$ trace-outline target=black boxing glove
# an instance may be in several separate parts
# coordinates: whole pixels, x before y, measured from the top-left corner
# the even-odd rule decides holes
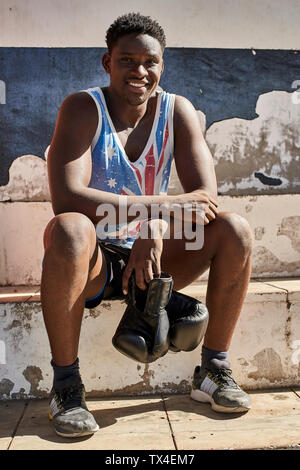
[[[169,333],[170,339],[170,344],[169,349],[175,352],[184,351],[192,351],[199,345],[205,334],[208,325],[209,315],[207,308],[203,303],[191,297],[179,292],[173,291],[166,309],[168,314],[170,325],[170,329]]]
[[[169,348],[169,318],[165,308],[168,303],[172,293],[173,281],[172,277],[165,273],[161,273],[161,277],[151,280],[146,291],[143,291],[136,286],[134,274],[130,277],[128,293],[126,300],[128,305],[122,318],[112,339],[112,344],[118,351],[134,360],[144,363],[148,363],[153,362],[166,354]]]

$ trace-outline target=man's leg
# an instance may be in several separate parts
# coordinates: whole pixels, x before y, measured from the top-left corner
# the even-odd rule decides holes
[[[82,397],[83,385],[80,378],[77,355],[82,318],[86,298],[95,296],[100,291],[104,284],[106,276],[106,263],[97,244],[94,226],[88,218],[81,214],[75,213],[66,213],[57,216],[51,220],[45,231],[44,240],[45,252],[41,285],[41,300],[45,324],[49,339],[52,355],[52,363],[54,371],[54,380],[52,394],[52,411],[56,432],[65,435],[73,436],[88,434],[98,429],[91,414],[86,409],[85,401]],[[69,412],[58,413],[60,407],[66,410],[72,407],[76,410],[73,414]],[[65,393],[65,390],[75,389],[72,397]],[[62,392],[69,398],[61,403]],[[80,399],[74,399],[77,393]]]
[[[216,381],[219,381],[220,370],[229,369],[230,364],[227,359],[227,354],[238,318],[246,295],[251,272],[252,235],[248,222],[237,214],[227,213],[218,213],[218,217],[204,228],[204,244],[201,250],[185,250],[185,240],[164,240],[164,246],[161,265],[163,270],[172,274],[175,282],[174,289],[178,290],[185,287],[195,280],[210,266],[210,270],[207,290],[206,303],[209,313],[209,323],[205,336],[202,351],[202,368],[196,368],[197,377],[195,381],[199,384],[205,377],[205,368],[218,368]],[[222,411],[226,411],[226,404],[229,411],[238,411],[248,406],[246,397],[241,395],[241,405],[236,404],[236,400],[228,404],[222,397],[220,407]],[[211,384],[211,380],[207,378],[206,382],[211,390],[215,391],[217,387],[216,383]],[[232,390],[235,387],[231,380],[226,378]],[[230,393],[236,399],[239,393],[234,392]],[[212,403],[215,409],[219,408],[216,404]]]

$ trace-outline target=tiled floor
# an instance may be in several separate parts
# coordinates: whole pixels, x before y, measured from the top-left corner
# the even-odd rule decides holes
[[[0,449],[20,450],[171,450],[247,449],[288,448],[292,446],[300,450],[300,389],[286,389],[255,392],[251,392],[252,408],[247,414],[223,414],[212,411],[209,405],[195,402],[187,395],[160,396],[88,400],[88,406],[100,426],[100,430],[92,436],[80,439],[66,439],[56,435],[48,418],[48,400],[33,400],[28,402],[12,401],[0,402]]]

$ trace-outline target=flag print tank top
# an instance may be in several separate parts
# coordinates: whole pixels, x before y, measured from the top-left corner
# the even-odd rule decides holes
[[[100,87],[85,89],[95,101],[98,111],[98,126],[91,145],[92,161],[92,173],[89,187],[122,195],[158,195],[167,193],[174,147],[173,132],[173,116],[175,96],[164,91],[157,92],[157,102],[155,116],[150,134],[144,149],[138,159],[132,163],[128,158],[116,131],[108,111],[104,95]],[[139,224],[135,220],[135,224],[109,225],[104,233],[100,222],[97,227],[97,234],[99,239],[113,243],[117,243],[131,248],[139,229]]]

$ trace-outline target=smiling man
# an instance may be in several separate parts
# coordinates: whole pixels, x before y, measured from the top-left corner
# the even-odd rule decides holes
[[[128,283],[133,273],[137,285],[142,291],[163,272],[172,275],[175,291],[185,288],[210,267],[206,301],[209,312],[209,321],[204,340],[200,364],[195,369],[191,395],[195,400],[209,402],[216,411],[234,412],[249,410],[250,399],[234,381],[227,356],[233,332],[241,310],[249,282],[251,265],[252,235],[247,221],[234,213],[218,212],[216,179],[212,157],[203,137],[197,114],[192,104],[186,98],[159,90],[158,86],[164,66],[163,54],[166,43],[163,29],[151,18],[132,13],[118,18],[109,28],[106,36],[108,51],[103,57],[103,66],[110,79],[110,86],[90,88],[68,96],[61,105],[47,160],[54,217],[46,228],[44,236],[45,252],[42,275],[41,296],[44,319],[51,347],[54,377],[50,403],[50,416],[58,434],[69,437],[91,434],[98,430],[98,425],[86,407],[83,384],[79,370],[78,345],[84,308],[94,308],[104,299],[121,298],[128,292]],[[186,215],[194,227],[202,224],[204,241],[199,248],[187,249],[185,234],[175,236],[174,222],[176,217],[172,217],[166,230],[165,220],[151,216],[153,207],[187,207]],[[181,195],[167,194],[172,158],[184,191]],[[112,208],[115,216],[104,238],[104,209]],[[144,209],[139,221],[129,209],[137,204]],[[122,218],[125,209],[126,224]],[[148,236],[138,236],[146,231]]]

